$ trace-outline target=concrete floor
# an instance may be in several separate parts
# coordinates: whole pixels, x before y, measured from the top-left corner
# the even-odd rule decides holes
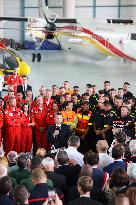
[[[111,81],[111,85],[115,88],[122,87],[123,83],[126,81],[130,82],[131,86],[131,91],[136,94],[135,86],[136,70],[136,63],[121,63],[121,61],[116,59],[107,59],[103,61],[95,62],[89,58],[76,56],[67,51],[41,51],[42,57],[42,62],[31,62],[31,55],[32,51],[24,51],[24,50],[20,52],[25,58],[27,63],[32,67],[32,71],[29,77],[29,83],[33,88],[34,96],[38,94],[38,90],[41,85],[45,85],[49,89],[53,84],[57,84],[59,87],[63,85],[64,80],[68,80],[70,82],[71,86],[78,85],[80,86],[81,93],[85,92],[85,87],[87,83],[96,84],[98,88],[98,90],[103,88],[103,81],[107,80]]]

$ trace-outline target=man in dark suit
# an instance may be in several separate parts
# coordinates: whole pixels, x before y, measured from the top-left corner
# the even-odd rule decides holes
[[[90,205],[88,204],[95,205],[101,205],[103,204],[94,200],[90,197],[90,190],[92,189],[93,185],[93,181],[91,177],[89,176],[83,176],[79,178],[78,183],[78,191],[80,194],[80,198],[79,198],[68,203],[68,205]]]
[[[81,168],[79,164],[77,164],[77,162],[73,160],[69,160],[68,155],[66,151],[59,151],[57,155],[57,161],[59,165],[59,167],[54,171],[57,173],[65,176],[66,178],[68,187],[72,187],[76,185],[77,181]]]
[[[57,173],[54,172],[55,164],[54,165],[54,160],[52,158],[48,157],[44,158],[42,161],[42,165],[45,172],[48,178],[49,179],[53,182],[53,186],[56,188],[58,188],[64,193],[65,197],[67,193],[67,188],[66,177]]]
[[[26,97],[26,92],[28,91],[32,91],[32,87],[29,85],[28,84],[28,77],[24,75],[23,77],[22,75],[22,84],[17,86],[17,92],[21,92],[23,95],[24,100]]]
[[[47,134],[47,143],[53,145],[56,149],[59,148],[65,147],[69,146],[67,144],[69,138],[72,134],[72,130],[71,132],[69,125],[63,124],[62,125],[63,118],[61,113],[59,112],[58,111],[55,115],[55,124],[50,126],[49,126]]]
[[[119,168],[121,168],[126,171],[127,170],[127,166],[126,162],[121,159],[124,157],[124,147],[120,144],[116,144],[112,149],[112,157],[114,158],[114,162],[105,167],[104,170],[106,172],[110,174],[108,175],[111,175],[114,169]]]

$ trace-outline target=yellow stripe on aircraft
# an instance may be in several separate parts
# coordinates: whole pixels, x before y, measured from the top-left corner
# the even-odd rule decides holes
[[[92,39],[87,36],[78,36],[70,33],[60,32],[59,33],[55,35],[58,37],[62,35],[67,36],[71,36],[75,38],[80,38],[81,40],[81,38],[85,39],[95,46],[96,48],[104,54],[108,56],[114,56],[114,54],[102,45],[95,39]]]

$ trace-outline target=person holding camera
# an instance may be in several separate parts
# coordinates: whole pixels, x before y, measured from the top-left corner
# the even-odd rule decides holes
[[[51,200],[51,202],[48,198],[42,205],[63,205],[62,201],[60,200],[57,194],[55,194],[55,196],[54,200]]]

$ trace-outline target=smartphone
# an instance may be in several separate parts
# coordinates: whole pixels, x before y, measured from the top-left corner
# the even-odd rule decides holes
[[[55,202],[55,193],[56,195],[55,190],[48,190],[48,203],[52,203],[50,202],[53,201]]]

